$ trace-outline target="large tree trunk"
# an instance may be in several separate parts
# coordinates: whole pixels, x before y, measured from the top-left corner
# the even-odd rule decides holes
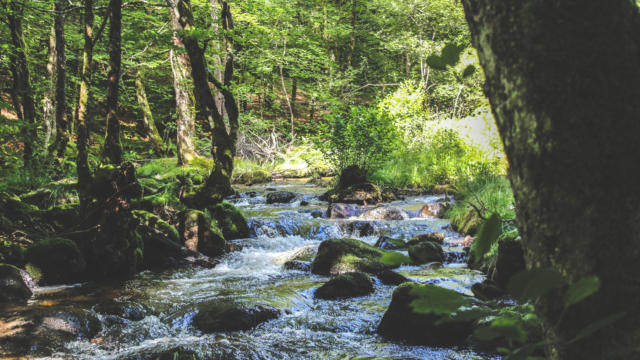
[[[15,109],[18,115],[23,121],[22,139],[24,144],[24,150],[23,154],[25,165],[30,166],[33,159],[33,144],[37,141],[36,112],[33,91],[31,83],[26,54],[26,46],[22,26],[22,6],[14,0],[10,0],[8,3],[7,21],[11,35],[12,44],[14,48],[11,54],[13,85],[14,94],[12,95]],[[5,2],[2,6],[7,6]]]
[[[223,197],[233,193],[230,181],[233,169],[233,160],[238,128],[238,109],[234,98],[229,88],[233,74],[233,59],[231,51],[227,56],[224,78],[224,83],[220,83],[209,70],[203,51],[195,37],[183,37],[183,42],[189,56],[194,84],[196,100],[200,112],[206,115],[210,123],[214,124],[212,139],[212,153],[214,161],[214,168],[206,183],[202,196],[206,195],[213,201],[220,201]],[[185,30],[194,30],[194,22],[189,0],[179,0],[177,4],[180,23]],[[217,108],[214,98],[208,83],[212,81],[225,98],[225,106],[229,119],[229,132],[223,119],[221,109]],[[230,31],[234,29],[228,5],[223,1],[222,19],[225,30]],[[168,0],[171,5],[173,0]]]
[[[226,40],[221,47],[219,42],[213,42],[212,45],[215,50],[215,54],[212,56],[213,62],[213,73],[216,79],[220,82],[224,82],[224,77],[223,70],[225,66],[223,60],[227,50]],[[215,34],[219,34],[220,30],[220,17],[223,7],[221,0],[211,0],[211,8],[212,30]],[[218,109],[224,109],[224,98],[224,97],[220,91],[214,93],[215,102]],[[214,124],[210,124],[211,128],[213,128]],[[224,110],[221,114],[225,115]]]
[[[56,62],[56,97],[55,108],[56,130],[56,138],[50,149],[51,154],[63,159],[67,143],[69,139],[67,127],[66,106],[66,94],[65,90],[66,76],[66,62],[65,49],[64,26],[64,16],[65,0],[55,0],[55,11],[56,13],[54,22],[55,36]]]
[[[107,111],[107,129],[103,154],[104,159],[109,163],[114,164],[120,164],[122,161],[122,147],[120,137],[120,126],[117,111],[119,88],[119,81],[121,65],[121,14],[122,0],[110,0],[109,5],[109,19],[110,23],[109,36],[109,62],[108,81],[106,105]]]
[[[55,33],[55,27],[52,27],[49,39],[49,53],[48,62],[46,68],[47,74],[49,77],[49,85],[42,100],[42,112],[45,128],[45,134],[43,142],[43,150],[46,156],[52,135],[55,136],[55,113],[54,104],[56,80],[56,56]]]
[[[183,51],[175,49],[170,49],[170,61],[173,75],[176,104],[177,117],[177,155],[179,164],[184,165],[188,164],[197,157],[194,140],[196,135],[195,130],[195,115],[193,111],[193,104],[192,95],[190,88],[193,82],[191,78],[189,58]],[[181,38],[176,34],[183,29],[178,19],[179,15],[175,3],[170,3],[169,10],[171,27],[174,32],[172,36],[172,41],[175,47],[182,50],[184,47]]]
[[[147,97],[142,75],[140,71],[137,71],[135,82],[136,86],[136,96],[142,112],[142,123],[145,134],[149,139],[156,154],[161,154],[163,150],[163,145],[161,136],[160,136],[154,121],[150,106]]]
[[[76,110],[77,132],[77,145],[78,153],[76,162],[77,168],[79,197],[81,208],[85,209],[89,200],[89,194],[91,182],[91,174],[88,162],[88,142],[89,136],[87,126],[87,117],[90,94],[92,56],[92,52],[95,41],[93,35],[93,26],[94,22],[93,7],[93,0],[84,0],[84,40],[83,57],[80,88]]]
[[[554,294],[540,300],[535,306],[546,322],[549,357],[553,359],[640,359],[640,309],[637,302],[640,297],[640,283],[636,266],[640,255],[640,172],[632,170],[640,152],[640,101],[640,20],[637,6],[629,0],[599,1],[463,0],[474,43],[486,75],[486,88],[510,165],[510,179],[515,195],[519,229],[523,239],[529,268],[552,267],[559,270],[572,282],[586,276],[599,276],[602,286],[595,295],[571,308],[560,318],[563,303],[561,294]],[[624,318],[579,341],[568,343],[578,331],[610,315],[624,311]]]

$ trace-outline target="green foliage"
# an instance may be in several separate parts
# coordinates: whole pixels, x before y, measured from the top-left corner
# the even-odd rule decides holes
[[[565,284],[564,280],[561,274],[552,269],[532,269],[528,270],[525,270],[515,275],[511,278],[507,287],[508,292],[517,299],[525,301],[534,299],[542,296],[554,289],[561,287]]]
[[[502,233],[502,219],[499,214],[493,213],[481,226],[477,235],[471,247],[471,251],[474,255],[474,258],[478,261],[484,257],[484,256],[498,240],[498,239]]]
[[[588,277],[582,278],[575,283],[570,286],[565,295],[565,308],[575,304],[590,296],[599,290],[600,286],[600,282],[599,278],[594,276],[595,277]]]
[[[419,284],[421,285],[414,286],[410,293],[413,296],[417,298],[410,303],[413,312],[423,314],[428,314],[445,315],[454,313],[461,307],[468,304],[469,302],[468,298],[457,292],[434,285],[428,284]]]
[[[391,118],[371,108],[357,107],[352,107],[346,112],[336,112],[328,117],[329,128],[325,136],[316,138],[316,144],[337,170],[341,170],[349,166],[354,165],[371,172],[380,167],[384,161],[388,159],[390,152],[397,147],[397,134]]]

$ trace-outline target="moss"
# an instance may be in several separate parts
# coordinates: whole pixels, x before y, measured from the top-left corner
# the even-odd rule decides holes
[[[451,224],[454,230],[466,235],[474,235],[477,231],[479,227],[482,223],[482,220],[474,209],[469,208],[463,213],[454,213],[454,215],[450,217]]]
[[[47,284],[65,283],[81,279],[86,266],[85,260],[76,243],[68,239],[60,238],[49,238],[38,242],[29,247],[27,251],[27,260],[42,270],[42,281]]]
[[[385,252],[359,240],[347,238],[324,240],[318,249],[318,253],[312,264],[312,272],[318,274],[326,275],[354,271],[362,271],[371,273],[375,273],[387,267],[379,261]]]
[[[135,210],[131,212],[135,218],[139,220],[141,225],[147,226],[155,229],[175,242],[180,242],[180,237],[178,231],[175,227],[171,225],[154,214],[150,212],[142,210]]]
[[[260,170],[249,171],[241,173],[240,175],[236,177],[235,182],[248,185],[266,183],[272,179],[272,174],[267,171],[259,169]]]
[[[37,284],[38,283],[40,282],[42,278],[42,272],[38,267],[31,263],[27,263],[25,266],[25,270]]]
[[[231,240],[241,238],[245,238],[249,236],[249,229],[247,221],[243,214],[233,205],[225,201],[222,202],[208,208],[208,210],[211,215],[217,222],[226,240]]]
[[[20,266],[24,263],[25,259],[25,255],[26,249],[22,246],[16,242],[6,239],[0,237],[0,263],[6,263]]]
[[[217,221],[211,218],[208,213],[191,209],[180,214],[180,228],[179,232],[181,236],[181,242],[188,248],[194,251],[198,251],[208,256],[218,256],[226,252],[228,248],[222,231],[218,225]]]

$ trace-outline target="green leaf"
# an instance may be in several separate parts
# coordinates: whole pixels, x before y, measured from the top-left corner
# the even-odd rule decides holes
[[[618,320],[626,315],[626,312],[619,312],[599,320],[587,326],[578,332],[574,338],[567,343],[568,344],[578,341],[591,335],[603,328],[613,324]]]
[[[444,64],[451,66],[455,66],[459,62],[461,54],[465,47],[450,43],[444,46],[442,50],[441,57]]]
[[[440,70],[444,70],[446,69],[446,65],[440,56],[436,55],[429,55],[426,60],[428,65],[435,69]]]
[[[462,306],[468,304],[468,299],[463,295],[455,291],[428,284],[425,285],[417,285],[409,292],[413,296],[417,298],[410,303],[410,305],[413,311],[417,313],[424,314],[449,315],[457,311]]]
[[[476,67],[472,64],[470,64],[464,69],[462,73],[462,77],[465,78],[470,76],[474,74],[476,70]]]
[[[386,265],[395,266],[399,266],[405,264],[411,264],[411,259],[407,256],[401,253],[393,251],[384,253],[380,258],[379,261]]]
[[[575,283],[570,286],[566,293],[564,301],[565,303],[565,308],[577,303],[590,296],[599,290],[600,286],[600,282],[599,278],[594,276],[595,277],[586,277],[579,280]]]
[[[522,343],[526,341],[527,336],[520,322],[515,319],[507,317],[498,317],[493,320],[489,326],[481,327],[475,330],[474,334],[479,340],[490,341],[499,338],[503,338],[510,341],[515,341]]]
[[[561,274],[555,270],[551,269],[533,269],[531,270],[525,270],[517,274],[510,279],[507,288],[508,292],[516,298],[520,300],[530,300],[544,295],[553,289],[558,288],[564,285],[564,280]]]
[[[498,213],[493,213],[481,226],[475,240],[472,245],[471,250],[474,255],[475,261],[480,261],[498,239],[502,232],[502,219]]]

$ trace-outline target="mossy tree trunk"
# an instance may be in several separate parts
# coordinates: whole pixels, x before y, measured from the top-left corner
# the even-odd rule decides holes
[[[148,138],[151,144],[153,149],[156,154],[161,154],[163,150],[163,143],[156,126],[153,117],[150,106],[148,101],[141,71],[137,71],[135,81],[136,89],[136,96],[142,112],[142,123],[145,134]]]
[[[176,32],[183,30],[182,26],[178,20],[179,16],[175,3],[169,2],[169,12],[170,16],[171,28],[174,32],[172,36],[172,41],[175,47],[171,49],[169,54],[174,82],[174,87],[176,103],[177,119],[177,136],[176,140],[178,161],[180,165],[184,165],[188,164],[197,157],[194,141],[195,137],[195,115],[193,109],[194,107],[192,95],[190,88],[193,82],[191,78],[189,58],[184,51],[184,46],[181,39]]]
[[[69,138],[68,132],[66,98],[66,59],[65,48],[64,25],[64,20],[65,0],[55,0],[55,17],[54,22],[56,61],[56,84],[55,97],[56,97],[55,106],[56,139],[51,146],[50,153],[58,158],[63,158]]]
[[[540,300],[535,306],[545,321],[549,359],[625,359],[640,358],[640,310],[637,305],[640,294],[640,283],[636,272],[640,251],[640,172],[633,170],[640,150],[640,101],[640,15],[634,2],[625,0],[603,1],[551,1],[462,0],[474,43],[486,75],[486,88],[510,165],[510,178],[516,201],[518,226],[524,242],[528,266],[532,268],[552,267],[560,271],[572,282],[586,276],[598,276],[602,285],[596,294],[563,313],[561,294],[553,294]],[[624,317],[579,341],[569,343],[576,333],[599,320],[623,311]]]
[[[106,107],[107,113],[106,117],[107,123],[107,129],[105,137],[105,144],[103,150],[103,157],[106,162],[113,164],[119,164],[123,161],[122,154],[122,147],[120,137],[120,126],[117,114],[119,87],[119,81],[121,66],[121,34],[122,0],[110,0],[109,5],[109,20],[110,24],[109,33],[109,68],[107,80],[107,90]]]
[[[204,113],[210,123],[214,124],[212,139],[212,153],[214,161],[214,168],[205,185],[200,196],[214,201],[218,201],[225,196],[232,194],[231,179],[237,134],[239,126],[238,121],[239,111],[234,97],[230,89],[234,66],[233,52],[228,50],[225,64],[224,81],[220,82],[209,69],[203,50],[195,37],[184,36],[182,40],[189,56],[194,84],[196,100],[199,112]],[[194,30],[194,21],[190,1],[186,0],[179,0],[176,5],[172,0],[168,0],[169,4],[177,7],[179,14],[179,21],[184,30],[189,31]],[[212,82],[223,95],[225,100],[225,107],[229,121],[229,131],[223,118],[221,109],[216,106],[215,99],[209,86],[208,82]],[[222,14],[221,18],[223,27],[226,32],[233,32],[233,24],[231,14],[227,3],[222,1]]]
[[[49,55],[46,67],[47,74],[49,77],[49,86],[45,92],[42,102],[42,111],[45,128],[45,134],[43,142],[43,150],[47,155],[51,137],[55,135],[55,113],[54,104],[56,80],[56,70],[55,72],[56,63],[55,28],[52,26],[48,45]]]
[[[6,15],[6,21],[9,26],[11,41],[13,48],[10,54],[11,68],[13,80],[13,92],[12,96],[15,109],[18,116],[23,122],[22,139],[24,146],[23,156],[26,167],[32,165],[34,150],[34,145],[37,141],[36,112],[33,88],[32,88],[26,53],[26,47],[22,25],[23,13],[23,7],[22,3],[14,0],[7,0],[0,3],[5,10]]]

